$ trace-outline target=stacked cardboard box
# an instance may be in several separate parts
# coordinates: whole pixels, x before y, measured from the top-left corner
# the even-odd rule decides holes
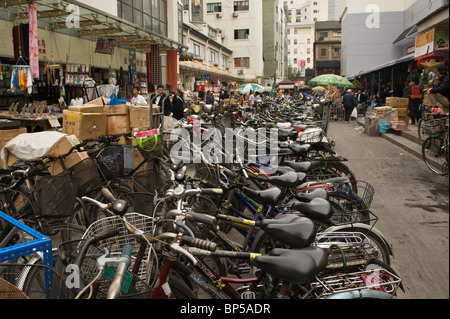
[[[7,142],[8,142],[17,136],[21,134],[27,133],[27,128],[23,127],[19,128],[11,129],[4,129],[0,130],[0,151],[3,149]],[[5,167],[3,160],[0,157],[0,167],[3,168]]]
[[[63,111],[63,132],[70,135],[76,135],[80,141],[91,138],[94,139],[102,135],[106,135],[107,117],[105,110],[105,105],[102,103],[96,104],[91,102],[91,103],[75,106],[71,106],[66,110]]]

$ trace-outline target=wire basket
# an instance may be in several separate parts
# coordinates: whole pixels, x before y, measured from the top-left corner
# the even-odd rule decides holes
[[[93,158],[87,158],[82,161],[78,163],[63,173],[64,175],[78,178],[80,181],[80,185],[78,195],[81,196],[85,195],[94,190],[99,189],[102,185],[102,180],[97,166],[95,163]]]
[[[91,246],[82,263],[80,271],[83,278],[88,282],[92,281],[98,273],[96,263],[98,258],[104,254],[103,248],[107,248],[109,252],[109,257],[120,257],[123,246],[128,244],[132,246],[132,260],[130,269],[134,269],[130,274],[134,277],[132,289],[127,295],[122,294],[121,298],[135,298],[139,296],[148,296],[151,289],[149,283],[152,278],[149,274],[155,273],[154,262],[156,262],[155,253],[151,243],[144,243],[145,250],[142,256],[142,260],[137,270],[135,267],[136,257],[141,247],[141,243],[137,239],[137,237],[131,234],[126,227],[123,220],[116,216],[112,216],[100,219],[91,224],[83,236],[83,240],[63,243],[60,247],[60,251],[66,252],[65,256],[70,255],[66,262],[74,261],[78,254],[79,250],[86,239],[109,230],[118,229],[119,233],[117,236],[103,240],[96,246]],[[142,214],[134,213],[129,213],[126,215],[129,222],[136,228],[146,233],[153,234],[154,224],[153,218]],[[109,281],[104,276],[100,281],[97,298],[102,300],[106,295],[110,285]]]
[[[446,118],[435,118],[437,119],[428,120],[423,122],[423,133],[429,135],[436,134],[443,131],[447,120]]]
[[[318,129],[314,129],[311,131],[307,131],[302,133],[299,138],[298,141],[303,144],[311,144],[326,143],[328,142],[325,133],[322,129],[316,128]]]
[[[96,156],[96,160],[100,171],[106,180],[116,179],[114,178],[122,177],[124,174],[125,159],[124,148],[118,145],[112,145],[114,146],[109,146],[104,149]]]
[[[384,269],[376,269],[357,272],[347,273],[319,278],[317,282],[310,283],[315,295],[319,298],[327,297],[337,293],[366,290],[375,290],[387,293],[394,296],[401,283],[401,279],[399,277]]]
[[[47,176],[38,180],[36,187],[36,194],[39,206],[39,212],[41,217],[52,218],[64,218],[70,216],[73,211],[73,209],[80,186],[80,179],[70,176]]]
[[[153,195],[162,194],[168,189],[172,186],[171,180],[163,173],[155,169],[144,170],[140,171],[133,175],[132,179],[133,181],[133,191],[140,193],[149,193]]]
[[[354,190],[346,184],[342,186],[338,186],[336,192],[344,194],[349,197],[343,202],[344,207],[348,207],[353,206],[359,207],[359,209],[370,209],[374,197],[375,191],[374,187],[369,183],[364,181],[358,180],[356,183],[356,190]]]
[[[53,269],[41,264],[11,263],[0,263],[0,299],[45,299],[70,298],[72,293],[65,287],[59,288],[60,277]],[[47,281],[46,277],[50,271],[52,273],[53,279],[50,296],[48,296],[47,286],[46,288]]]

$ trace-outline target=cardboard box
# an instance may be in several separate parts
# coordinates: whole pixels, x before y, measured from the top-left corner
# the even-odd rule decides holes
[[[72,147],[80,143],[80,141],[76,135],[67,135],[58,140],[46,153],[45,155],[51,155],[56,156],[65,154],[69,152]],[[64,160],[64,165],[66,169],[68,169],[76,165],[76,164],[89,157],[86,152],[79,152],[75,150]],[[48,163],[49,167],[49,170],[52,175],[57,175],[65,171],[60,162],[57,161]]]
[[[397,107],[398,105],[398,99],[395,97],[386,97],[386,106]]]
[[[398,116],[401,117],[405,117],[409,114],[406,113],[408,113],[408,109],[406,108],[398,108]]]
[[[20,127],[22,128],[10,129],[4,129],[0,130],[0,151],[3,149],[7,142],[8,142],[17,136],[21,134],[23,134],[27,133],[27,128],[25,127]],[[3,161],[0,157],[0,168],[4,168],[5,166]],[[17,157],[14,161],[18,160]],[[8,159],[8,163],[10,162]]]
[[[105,113],[108,114],[122,114],[120,115],[127,114],[128,116],[130,105],[126,104],[121,104],[119,105],[106,105],[105,108]]]
[[[68,109],[70,111],[78,112],[83,113],[105,113],[105,106],[101,105],[92,105],[85,104],[81,105],[69,106]]]
[[[108,115],[107,113],[107,121],[106,134],[108,135],[123,134],[127,134],[131,132],[129,116],[128,114],[122,115]]]
[[[104,113],[83,113],[65,110],[63,112],[63,132],[70,135],[76,135],[80,141],[91,138],[95,139],[102,135],[106,135],[107,119],[107,115]]]
[[[397,98],[398,102],[398,107],[401,108],[406,108],[404,107],[408,108],[409,104],[409,99],[407,98]]]
[[[156,122],[154,118],[151,124],[150,121],[150,110],[149,106],[130,106],[129,108],[130,124],[131,127],[146,127],[153,126],[157,123]],[[160,107],[158,106],[153,106],[153,113],[155,114],[160,112]]]

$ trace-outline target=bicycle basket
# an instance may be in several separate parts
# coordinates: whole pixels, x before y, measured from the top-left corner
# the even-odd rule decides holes
[[[303,144],[312,144],[323,143],[321,142],[327,143],[327,139],[323,130],[319,128],[315,128],[306,131],[301,134],[299,138],[299,142]]]
[[[164,174],[155,169],[144,170],[140,171],[133,175],[132,179],[133,181],[133,191],[140,193],[144,192],[149,193],[154,195],[159,194],[164,194],[164,192],[172,186],[170,179]]]
[[[436,134],[444,130],[444,129],[446,122],[446,118],[435,118],[437,119],[428,120],[423,122],[423,130],[425,134],[429,135]]]
[[[72,176],[80,179],[80,186],[78,194],[80,196],[84,195],[94,190],[98,189],[102,186],[102,182],[98,168],[93,159],[94,158],[87,158],[82,161],[78,163],[63,173],[67,176]]]
[[[96,156],[96,160],[102,174],[106,180],[109,180],[123,176],[124,172],[125,159],[124,156],[124,147],[113,145],[115,146],[109,146],[104,149]]]
[[[99,246],[90,246],[80,266],[79,273],[80,278],[86,284],[90,283],[98,275],[99,271],[97,267],[97,259],[105,254],[104,248],[109,248],[107,243],[101,242]],[[132,272],[127,272],[127,276],[132,278],[130,287],[121,293],[119,299],[130,298],[135,298],[148,297],[151,290],[151,287],[147,284],[138,276]],[[59,245],[58,250],[60,253],[58,258],[62,261],[58,264],[73,264],[78,256],[80,250],[86,239],[65,242]],[[108,276],[102,275],[95,286],[95,291],[91,298],[100,299],[105,299],[109,288],[111,278]],[[69,272],[72,270],[68,268],[61,271],[62,277],[68,281],[73,280],[70,275],[75,276],[76,274]],[[75,287],[68,289],[75,298],[77,296],[80,290]],[[110,253],[108,257],[118,257],[121,255],[115,253]],[[63,285],[71,287],[75,285],[69,285],[65,282],[60,285]],[[80,298],[84,298],[86,296],[81,296]]]
[[[150,159],[156,157],[161,157],[163,154],[164,144],[162,134],[157,130],[153,130],[151,131],[141,132],[136,136],[136,140],[138,148],[141,153],[146,159]]]
[[[53,269],[41,264],[9,263],[0,263],[0,299],[44,299],[67,298],[71,297],[69,290],[65,286],[61,287],[59,286],[61,279],[60,277]],[[51,272],[53,277],[52,284],[50,287],[50,296],[47,295],[46,286],[48,282],[46,279],[46,272]]]
[[[69,176],[61,176],[48,176],[39,179],[36,185],[36,194],[39,206],[40,216],[50,218],[52,217],[57,218],[68,217],[72,212],[80,186],[80,179]]]

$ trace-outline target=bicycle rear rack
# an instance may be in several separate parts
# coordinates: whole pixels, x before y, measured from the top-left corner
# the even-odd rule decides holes
[[[0,263],[35,253],[42,252],[43,254],[43,262],[45,266],[50,267],[45,269],[45,284],[46,298],[49,299],[53,282],[53,272],[49,269],[53,269],[52,250],[52,243],[51,239],[4,213],[0,211],[0,218],[11,224],[16,228],[26,233],[34,238],[33,240],[16,244],[11,246],[0,248]]]

